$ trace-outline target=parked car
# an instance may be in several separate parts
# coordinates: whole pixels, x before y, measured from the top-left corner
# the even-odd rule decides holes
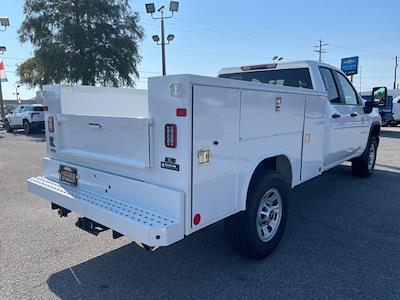
[[[43,162],[43,175],[28,179],[28,190],[48,200],[61,216],[65,217],[72,211],[82,215],[75,224],[80,228],[95,235],[110,228],[115,238],[125,235],[149,250],[170,245],[199,230],[224,219],[226,240],[238,251],[256,259],[265,258],[276,248],[283,234],[288,214],[288,200],[290,189],[346,161],[351,161],[353,176],[368,177],[373,173],[379,141],[381,119],[373,101],[364,102],[343,72],[329,65],[312,61],[303,61],[291,63],[248,66],[221,70],[218,78],[193,75],[178,75],[150,78],[148,95],[135,90],[80,86],[45,86],[47,155]],[[374,93],[374,97],[386,97],[386,88],[382,93]],[[111,100],[113,104],[113,112],[108,108]]]
[[[5,116],[4,126],[7,132],[12,132],[16,129],[24,129],[25,134],[29,134],[37,130],[42,130],[45,128],[44,121],[44,105],[38,104],[30,104],[28,105],[18,105],[15,110]]]

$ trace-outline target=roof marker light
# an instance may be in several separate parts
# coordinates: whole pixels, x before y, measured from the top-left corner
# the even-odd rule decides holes
[[[257,65],[245,66],[241,67],[241,70],[244,71],[258,70],[265,69],[275,69],[277,65],[276,63],[272,64],[263,64]]]

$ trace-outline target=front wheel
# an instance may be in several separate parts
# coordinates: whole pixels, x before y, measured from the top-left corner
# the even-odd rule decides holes
[[[372,136],[369,141],[367,147],[365,151],[361,156],[354,159],[353,158],[352,165],[352,172],[354,176],[363,177],[368,177],[372,175],[375,165],[377,155],[378,143],[378,138],[374,136]]]
[[[280,174],[272,170],[266,170],[263,175],[250,185],[247,200],[247,206],[246,210],[230,217],[225,222],[225,232],[228,243],[237,251],[255,259],[263,259],[272,253],[279,243],[284,231],[286,223],[288,211],[288,201],[289,189],[286,183]]]
[[[5,120],[4,125],[6,132],[10,133],[14,131],[13,130],[8,120]]]
[[[24,133],[26,134],[30,134],[32,130],[31,126],[29,122],[30,121],[26,121],[26,119],[23,124],[24,129]]]

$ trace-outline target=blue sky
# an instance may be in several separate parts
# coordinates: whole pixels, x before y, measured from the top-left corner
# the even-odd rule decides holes
[[[339,67],[341,57],[359,56],[361,69],[361,89],[366,90],[379,85],[393,86],[394,60],[395,55],[400,55],[400,29],[399,25],[400,1],[396,0],[345,1],[341,0],[330,1],[322,0],[258,0],[240,1],[180,0],[180,11],[173,18],[166,21],[166,34],[172,33],[177,37],[167,48],[167,74],[189,73],[213,76],[223,67],[256,64],[270,62],[274,55],[282,56],[287,61],[309,59],[318,59],[318,54],[312,51],[320,38],[330,44],[326,48],[327,53],[323,55],[323,61]],[[0,44],[6,46],[8,51],[0,57],[5,63],[9,83],[3,83],[3,95],[5,99],[15,99],[15,84],[18,79],[15,75],[16,64],[20,63],[32,54],[32,47],[28,44],[20,44],[17,37],[17,31],[23,19],[23,0],[1,0],[0,15],[10,17],[11,27],[5,32],[0,32]],[[139,67],[141,77],[137,83],[138,88],[147,88],[147,77],[161,75],[161,49],[153,43],[151,36],[159,33],[159,22],[153,19],[145,13],[144,5],[147,1],[130,1],[133,9],[141,14],[141,24],[145,28],[146,36],[141,46],[142,61]],[[22,99],[26,99],[35,95],[35,91],[24,87],[19,90]],[[354,78],[355,88],[360,89],[360,78],[358,74]],[[156,5],[168,4],[168,1],[155,1]]]

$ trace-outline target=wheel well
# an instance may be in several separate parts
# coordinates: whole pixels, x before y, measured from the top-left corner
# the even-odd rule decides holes
[[[371,132],[371,136],[377,136],[377,138],[380,134],[380,131],[381,129],[379,125],[376,124],[372,126]]]
[[[29,122],[29,120],[27,119],[23,119],[23,124],[26,122],[30,123]]]
[[[292,170],[291,165],[289,160],[286,156],[282,155],[278,155],[280,156],[277,156],[265,159],[259,163],[252,176],[250,183],[250,185],[256,181],[263,174],[266,169],[274,170],[281,174],[284,179],[288,185],[290,187],[291,187],[292,179]]]

